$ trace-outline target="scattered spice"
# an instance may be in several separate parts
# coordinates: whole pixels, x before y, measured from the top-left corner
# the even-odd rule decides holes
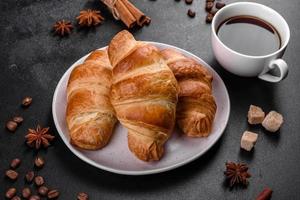
[[[29,183],[31,183],[33,180],[35,175],[33,171],[31,171],[27,172],[27,174],[25,176],[25,180]]]
[[[53,27],[55,34],[62,36],[65,36],[70,34],[73,28],[73,26],[70,21],[60,20],[62,21],[57,21],[54,25]]]
[[[30,188],[26,187],[24,189],[23,187],[22,193],[22,197],[26,199],[27,199],[31,196],[31,192]]]
[[[77,199],[78,200],[88,200],[88,194],[84,193],[85,192],[80,192],[79,194],[78,192]]]
[[[55,190],[50,190],[47,195],[48,199],[54,199],[58,197],[60,193],[59,192],[58,190],[54,189]]]
[[[35,184],[38,186],[40,186],[44,184],[44,182],[45,182],[43,177],[41,176],[36,176],[34,179]]]
[[[31,147],[39,150],[42,145],[45,149],[46,148],[51,144],[49,142],[53,140],[55,137],[52,135],[48,133],[49,129],[49,127],[45,128],[42,128],[39,124],[36,129],[28,129],[28,133],[27,134],[25,137],[27,140],[27,144]]]
[[[18,173],[16,171],[12,170],[7,170],[5,174],[6,176],[7,177],[12,180],[16,180],[18,177]]]
[[[190,9],[188,9],[187,15],[192,18],[194,18],[196,14],[195,12]]]
[[[10,199],[15,196],[17,192],[16,188],[10,188],[6,191],[5,196],[6,198]]]
[[[86,10],[80,11],[80,15],[75,18],[78,20],[78,24],[81,26],[84,26],[89,27],[98,25],[102,23],[104,19],[104,18],[98,10],[93,10],[90,9]]]
[[[213,19],[214,15],[211,13],[207,13],[206,19],[206,23],[211,23]]]
[[[241,184],[245,186],[248,184],[248,178],[252,177],[251,176],[248,172],[248,167],[246,164],[242,163],[226,162],[226,171],[223,173],[225,174],[228,181],[229,181],[230,187],[233,187],[234,185]]]
[[[22,100],[22,105],[23,107],[27,107],[31,105],[32,101],[32,98],[28,96],[26,97]]]
[[[43,158],[39,156],[38,155],[35,159],[34,163],[36,167],[41,168],[44,166],[45,162]]]
[[[9,120],[6,124],[6,128],[11,132],[15,132],[17,128],[18,124],[15,122],[11,120]]]
[[[42,186],[38,188],[38,193],[42,196],[46,196],[48,193],[49,190],[46,186]]]
[[[13,121],[17,123],[17,124],[21,124],[23,121],[24,120],[23,117],[19,116],[15,116],[13,119]]]
[[[269,188],[265,188],[256,198],[256,200],[267,200],[271,199],[272,193],[273,191]]]
[[[49,196],[48,193],[49,189],[45,186],[42,185],[45,183],[43,176],[35,176],[34,171],[30,171],[25,175],[25,179],[27,183],[31,183],[34,179],[34,182],[37,187],[37,191],[38,195],[32,195],[32,190],[28,187],[24,187],[21,192],[22,198],[32,200],[41,200],[40,194],[42,196],[47,196],[48,194],[48,199],[55,199],[59,196],[59,192],[53,189]],[[51,141],[55,138],[53,135],[49,134],[49,127],[42,128],[39,124],[36,129],[29,129],[27,134],[25,137],[29,146],[34,147],[38,149],[42,146],[45,148],[49,146]],[[6,170],[5,176],[11,180],[16,180],[19,175],[15,169],[19,167],[21,163],[21,159],[15,157],[10,163],[10,169]],[[11,120],[6,123],[6,128],[11,131],[15,131],[19,124],[23,122],[24,118],[20,116],[16,116]],[[5,198],[13,200],[21,200],[21,197],[17,195],[17,189],[11,186],[5,193]],[[45,163],[44,159],[41,156],[37,156],[34,161],[34,165],[39,168],[43,167]],[[22,106],[27,107],[32,103],[32,97],[25,97],[22,101]]]
[[[185,0],[185,3],[188,4],[192,4],[193,2],[193,0]]]
[[[206,2],[205,10],[208,11],[212,10],[212,9],[214,6],[214,2]]]
[[[10,167],[13,169],[15,169],[20,165],[21,161],[19,158],[16,158],[12,160],[10,164]]]
[[[219,9],[223,8],[226,4],[222,2],[217,2],[216,4],[216,8]]]

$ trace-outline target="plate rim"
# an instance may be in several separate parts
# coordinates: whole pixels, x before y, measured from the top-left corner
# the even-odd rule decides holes
[[[151,41],[144,41],[144,42],[158,46],[162,46],[178,50],[178,51],[183,52],[187,55],[191,56],[201,61],[207,67],[215,73],[215,74],[220,80],[222,84],[225,88],[225,92],[226,100],[228,103],[228,111],[226,114],[225,125],[221,128],[221,132],[212,143],[210,146],[203,151],[185,160],[169,166],[163,167],[158,169],[154,169],[138,171],[121,170],[105,166],[94,161],[75,151],[76,150],[70,143],[64,135],[59,125],[57,116],[54,110],[57,98],[58,93],[58,89],[64,79],[65,76],[67,76],[68,72],[75,67],[74,65],[80,60],[88,56],[91,52],[83,56],[73,63],[64,73],[61,77],[56,87],[53,95],[52,104],[52,114],[55,126],[61,138],[70,151],[80,159],[85,162],[99,169],[118,174],[125,175],[147,175],[160,173],[172,170],[178,168],[191,162],[195,160],[203,155],[217,143],[223,134],[227,126],[229,120],[231,104],[227,88],[223,80],[219,75],[212,67],[199,57],[188,51],[175,46],[163,43]],[[107,46],[99,48],[99,50],[107,48]]]

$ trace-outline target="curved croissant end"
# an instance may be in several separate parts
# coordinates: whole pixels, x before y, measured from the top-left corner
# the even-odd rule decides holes
[[[68,83],[67,90],[67,102],[66,119],[70,136],[70,142],[82,149],[95,150],[104,147],[108,142],[112,134],[113,128],[117,120],[112,106],[110,102],[109,94],[110,92],[112,72],[112,68],[108,59],[107,50],[96,50],[90,54],[83,64],[76,66],[71,73]]]
[[[130,52],[134,50],[137,43],[138,42],[134,39],[133,35],[126,30],[124,30],[115,35],[114,37],[111,41],[108,48],[108,53],[109,59],[113,68],[115,67],[117,63],[118,63],[125,57],[130,54]]]
[[[179,86],[179,100],[177,106],[176,116],[178,125],[187,136],[194,137],[205,137],[209,135],[211,131],[215,114],[217,107],[213,96],[212,95],[212,77],[205,67],[204,67],[192,59],[187,57],[173,49],[166,49],[161,51],[162,54],[168,65],[173,72],[178,82]]]

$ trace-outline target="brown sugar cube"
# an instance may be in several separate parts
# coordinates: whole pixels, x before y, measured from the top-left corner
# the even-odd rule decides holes
[[[254,105],[250,105],[250,107],[248,113],[248,123],[251,124],[259,124],[263,122],[261,121],[263,121],[265,117],[265,113],[263,111],[260,107]]]
[[[262,126],[267,130],[271,132],[276,132],[280,128],[283,123],[283,118],[281,114],[275,111],[270,111],[265,118],[262,123]]]
[[[258,134],[248,131],[245,131],[242,136],[241,141],[241,148],[247,151],[251,151],[255,144],[257,140],[258,136]]]

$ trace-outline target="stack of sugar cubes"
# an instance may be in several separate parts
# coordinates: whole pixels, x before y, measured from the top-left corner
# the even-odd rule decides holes
[[[248,113],[248,123],[253,125],[256,124],[262,124],[263,127],[267,130],[271,132],[275,132],[278,131],[283,123],[283,118],[281,114],[275,111],[270,111],[265,117],[265,114],[263,110],[259,107],[258,106],[250,105],[250,107]],[[251,151],[255,144],[257,140],[258,136],[258,134],[249,131],[245,131],[242,136],[241,141],[241,148],[247,151]]]

